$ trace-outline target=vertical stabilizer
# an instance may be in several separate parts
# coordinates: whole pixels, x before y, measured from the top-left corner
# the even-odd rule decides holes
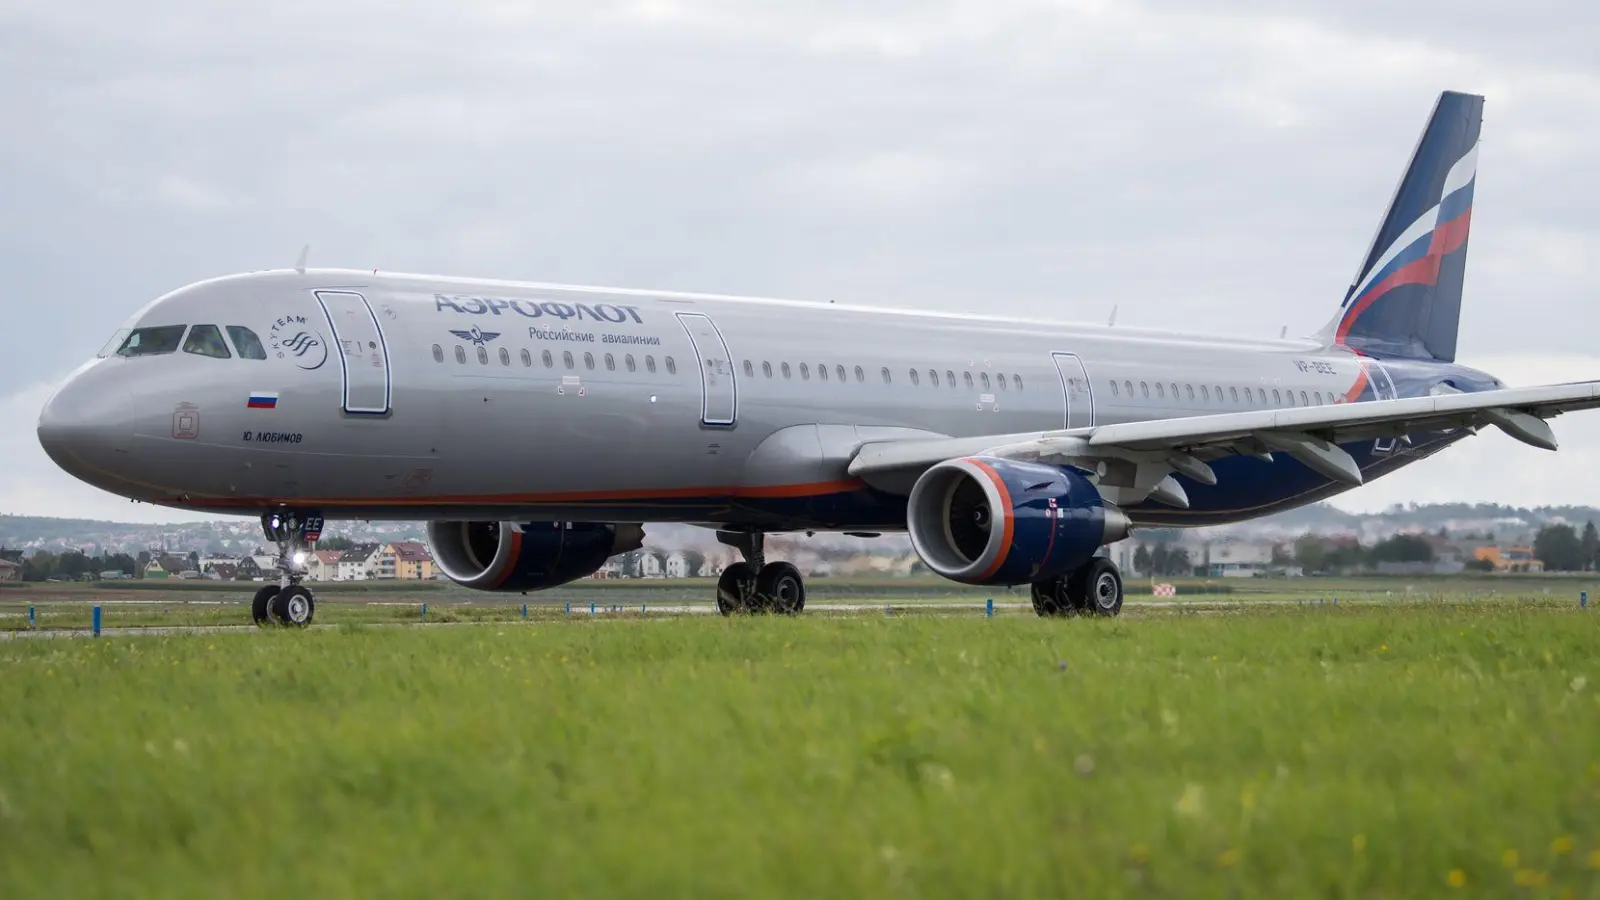
[[[1334,319],[1320,333],[1328,345],[1343,345],[1372,356],[1454,361],[1477,164],[1483,104],[1481,96],[1444,91],[1438,101],[1373,242]]]

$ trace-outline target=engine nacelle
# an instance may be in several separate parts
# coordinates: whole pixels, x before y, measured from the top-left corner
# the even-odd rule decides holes
[[[944,461],[928,469],[915,483],[908,502],[908,529],[913,546],[925,564],[938,575],[960,582],[978,585],[1013,585],[1041,581],[1068,573],[1089,560],[1100,547],[1128,536],[1131,520],[1119,509],[1104,502],[1095,486],[1078,469],[990,457],[969,457]]]
[[[517,592],[548,589],[595,573],[611,556],[640,548],[643,542],[643,530],[638,524],[485,522],[441,521],[428,523],[427,534],[437,567],[452,581],[477,590]]]

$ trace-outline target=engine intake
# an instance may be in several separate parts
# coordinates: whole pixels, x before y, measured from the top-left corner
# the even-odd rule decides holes
[[[438,567],[451,581],[478,590],[516,592],[548,589],[593,574],[609,557],[637,549],[643,545],[643,527],[634,524],[568,523],[519,523],[484,521],[438,521],[427,524],[427,537]]]
[[[915,483],[908,502],[908,529],[913,546],[928,568],[946,578],[974,585],[1013,585],[1046,580],[1070,572],[1089,560],[1100,547],[1125,538],[1132,524],[1124,512],[1104,502],[1095,486],[1078,469],[989,457],[970,457],[944,461],[928,469]]]

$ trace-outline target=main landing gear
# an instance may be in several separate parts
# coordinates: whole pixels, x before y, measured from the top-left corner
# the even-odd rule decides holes
[[[315,599],[312,591],[301,583],[306,573],[305,563],[311,547],[320,536],[323,525],[323,516],[289,511],[266,513],[260,519],[266,539],[278,545],[278,583],[265,585],[253,596],[252,617],[257,625],[287,625],[301,627],[311,624],[315,611]]]
[[[1115,616],[1120,613],[1124,596],[1122,579],[1116,565],[1104,557],[1094,557],[1077,569],[1065,575],[1032,584],[1032,601],[1035,612],[1042,617],[1056,617],[1082,615]]]
[[[725,616],[752,613],[794,615],[804,610],[805,590],[802,576],[795,566],[786,562],[766,563],[764,553],[764,535],[759,532],[717,532],[718,540],[739,550],[745,559],[727,567],[719,578],[717,589],[717,608]]]

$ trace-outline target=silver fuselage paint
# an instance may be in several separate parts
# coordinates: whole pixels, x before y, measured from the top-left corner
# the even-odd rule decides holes
[[[979,436],[1390,396],[1421,388],[1379,363],[1309,341],[1248,339],[756,299],[353,272],[263,272],[205,281],[176,291],[143,308],[125,325],[247,325],[266,343],[268,359],[212,358],[181,352],[130,359],[107,354],[80,369],[52,402],[56,414],[95,427],[94,438],[52,455],[74,475],[122,496],[191,510],[246,513],[281,506],[319,509],[328,518],[667,521],[784,529],[903,529],[905,498],[873,492],[846,475],[846,462],[861,442],[901,437]],[[1244,518],[1330,495],[1342,488],[1329,484],[1212,516],[1208,522]],[[1470,389],[1497,383],[1462,367],[1440,366]],[[1388,456],[1376,475],[1407,461],[1403,452]],[[1135,520],[1169,521],[1158,509]]]

